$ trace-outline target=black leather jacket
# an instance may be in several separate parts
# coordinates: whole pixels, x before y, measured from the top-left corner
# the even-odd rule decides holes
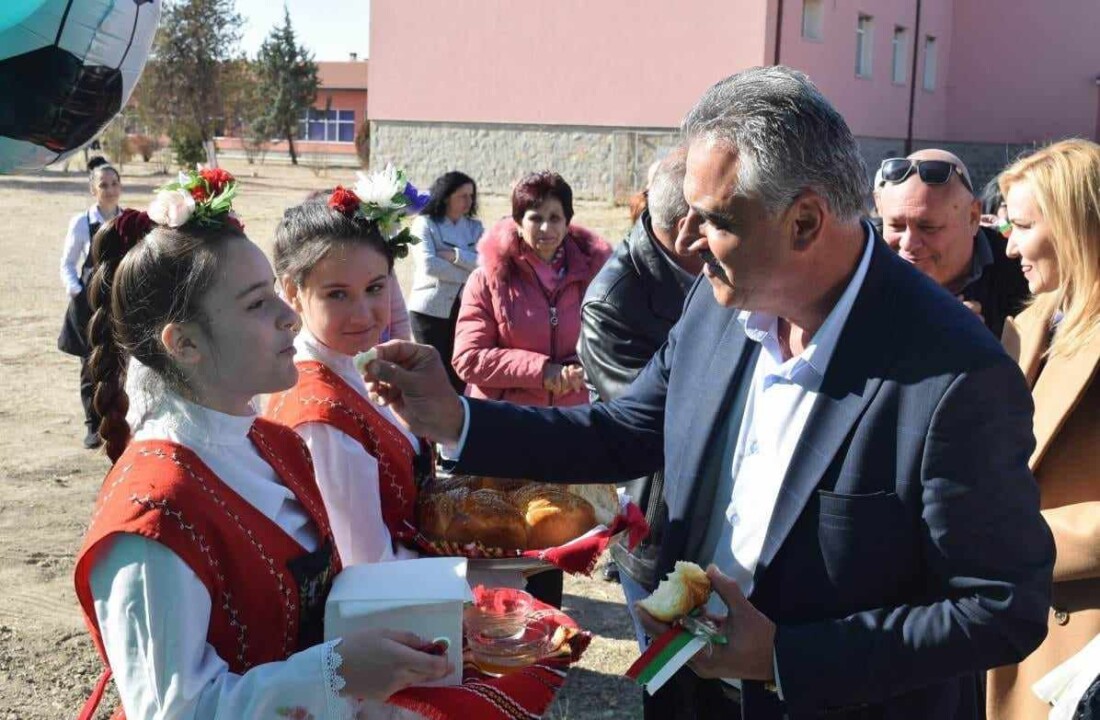
[[[578,352],[593,400],[611,400],[623,395],[630,384],[664,343],[671,328],[680,317],[690,280],[677,270],[660,249],[652,233],[649,214],[646,210],[589,286],[582,304],[582,326],[578,344]],[[662,498],[663,472],[625,483],[626,491],[645,512],[652,534],[632,553],[620,544],[613,545],[610,552],[620,568],[644,586],[652,588],[659,579],[654,577],[660,531],[666,512]]]

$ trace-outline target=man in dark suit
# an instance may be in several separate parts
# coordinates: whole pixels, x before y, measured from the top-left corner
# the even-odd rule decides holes
[[[1030,394],[1016,366],[968,309],[893,253],[861,220],[866,176],[854,139],[841,117],[802,73],[775,66],[744,71],[712,86],[683,121],[688,150],[685,196],[700,239],[690,247],[708,263],[668,341],[621,399],[567,411],[465,401],[450,393],[443,368],[430,348],[391,342],[369,368],[370,388],[417,432],[447,443],[462,472],[557,480],[629,478],[664,465],[668,518],[657,569],[666,573],[679,558],[706,563],[716,593],[711,603],[729,643],[696,656],[675,681],[696,717],[732,718],[739,698],[745,720],[792,718],[981,718],[979,671],[1026,657],[1045,636],[1053,558],[1053,540],[1039,513],[1037,487],[1026,465],[1033,443]]]

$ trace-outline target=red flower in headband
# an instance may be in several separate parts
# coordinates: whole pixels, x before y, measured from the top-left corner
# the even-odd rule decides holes
[[[129,209],[122,211],[115,221],[115,231],[123,241],[124,245],[127,250],[131,248],[146,237],[156,225],[146,212]]]
[[[218,168],[216,169],[204,169],[199,172],[199,176],[209,185],[212,197],[220,194],[227,186],[235,181],[234,175],[223,169]]]
[[[235,182],[234,176],[226,170],[218,168],[219,169],[205,169],[198,172],[198,177],[201,181],[188,191],[196,202],[204,202],[215,197],[225,190],[231,183]]]
[[[336,210],[346,216],[351,217],[360,210],[361,200],[355,193],[340,186],[337,186],[327,202],[328,206]]]

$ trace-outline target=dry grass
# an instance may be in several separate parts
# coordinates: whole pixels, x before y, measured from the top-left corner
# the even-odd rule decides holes
[[[4,720],[43,720],[74,716],[101,669],[84,629],[71,585],[72,561],[86,526],[97,488],[108,467],[104,457],[79,448],[83,428],[77,388],[78,361],[57,351],[55,341],[67,300],[58,280],[58,258],[68,218],[89,203],[83,175],[49,172],[0,177],[0,317],[0,393],[4,399],[0,409],[0,717]],[[548,716],[555,718],[640,718],[640,692],[620,676],[637,653],[619,586],[584,578],[569,578],[566,585],[565,609],[598,636]],[[267,250],[281,211],[314,190],[353,180],[350,171],[333,171],[319,178],[306,168],[260,167],[258,177],[250,177],[250,167],[229,165],[243,180],[238,208],[250,236]],[[627,210],[596,203],[578,203],[577,221],[616,241],[627,232]],[[149,175],[141,164],[126,167],[124,202],[139,207],[150,192],[167,178]],[[508,213],[506,198],[482,198],[485,222]],[[408,287],[412,267],[404,262],[397,268],[403,287]]]

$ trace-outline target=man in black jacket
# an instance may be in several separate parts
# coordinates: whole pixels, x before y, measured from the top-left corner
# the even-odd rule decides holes
[[[967,168],[957,156],[943,150],[925,149],[906,157],[885,160],[880,169],[882,184],[875,188],[876,203],[883,220],[882,232],[885,240],[896,252],[961,300],[964,304],[981,317],[986,326],[1000,339],[1005,317],[1017,315],[1027,301],[1029,292],[1018,261],[1006,256],[1007,240],[993,229],[980,227],[981,201],[975,197]]]
[[[647,207],[631,231],[591,283],[582,304],[582,332],[578,342],[578,352],[593,400],[610,401],[620,396],[666,340],[669,330],[680,317],[685,297],[703,267],[700,257],[678,255],[674,245],[689,210],[683,195],[686,153],[679,148],[659,163],[647,192]],[[655,534],[663,521],[662,478],[661,472],[626,483],[626,490],[645,512],[653,534],[632,553],[623,543],[612,546],[611,554],[620,571],[628,606],[649,594],[659,579],[653,576],[658,544]],[[641,644],[645,635],[638,623],[634,623]]]

